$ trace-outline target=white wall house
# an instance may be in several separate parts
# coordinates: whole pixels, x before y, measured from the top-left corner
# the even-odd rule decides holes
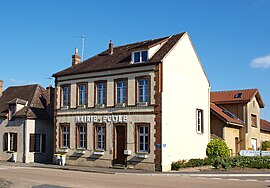
[[[172,162],[182,159],[199,158],[205,158],[205,151],[209,138],[209,95],[210,85],[200,62],[187,33],[183,33],[156,39],[143,41],[116,47],[110,42],[108,49],[81,63],[77,48],[72,58],[72,66],[53,75],[56,79],[55,92],[55,152],[67,155],[67,164],[110,167],[116,165],[121,165],[131,168],[166,171],[170,170]]]

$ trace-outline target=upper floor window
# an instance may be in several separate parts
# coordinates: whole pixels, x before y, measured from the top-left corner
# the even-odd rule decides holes
[[[196,120],[197,118],[196,123],[196,129],[197,133],[203,133],[203,110],[199,109],[197,109],[196,112]]]
[[[9,107],[9,118],[10,120],[15,113],[16,111],[16,105],[14,104],[10,104]]]
[[[98,105],[102,105],[106,104],[106,82],[99,82],[96,84],[97,92],[97,103]]]
[[[78,87],[78,101],[79,103],[77,104],[82,105],[86,105],[87,101],[87,85],[85,84],[80,84]]]
[[[138,102],[146,102],[150,101],[148,100],[149,96],[148,97],[149,93],[148,80],[147,78],[142,78],[144,79],[138,79]]]
[[[117,104],[121,104],[126,103],[126,81],[124,80],[120,80],[122,81],[117,81],[116,84],[116,102]]]
[[[148,51],[137,51],[139,52],[134,52],[133,55],[133,62],[136,63],[142,62],[146,62],[148,58]]]
[[[251,114],[251,126],[256,127],[257,127],[257,116],[255,114]]]
[[[63,86],[62,89],[62,106],[69,106],[70,100],[70,87],[68,86]]]

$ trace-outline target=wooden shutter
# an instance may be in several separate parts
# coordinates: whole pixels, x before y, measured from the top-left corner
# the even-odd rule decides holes
[[[70,126],[67,126],[68,132],[68,148],[70,148]]]
[[[46,151],[46,135],[44,134],[42,134],[42,151],[41,152],[45,153]]]
[[[62,138],[62,127],[60,124],[59,129],[59,148],[63,147]]]
[[[4,140],[3,145],[3,151],[7,151],[8,149],[8,133],[4,133],[3,138],[3,142]]]
[[[12,133],[14,134],[13,139],[14,139],[13,142],[13,151],[17,152],[17,133]]]
[[[35,139],[35,135],[34,134],[30,134],[30,150],[29,148],[30,152],[34,152]]]
[[[204,117],[203,110],[201,110],[201,133],[204,133]]]

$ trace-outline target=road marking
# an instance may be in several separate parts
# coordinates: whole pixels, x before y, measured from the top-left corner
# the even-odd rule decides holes
[[[265,180],[265,182],[270,182],[270,180]]]
[[[240,179],[229,179],[227,180],[234,181],[240,181]]]
[[[244,181],[257,181],[259,180],[253,179],[247,179]]]

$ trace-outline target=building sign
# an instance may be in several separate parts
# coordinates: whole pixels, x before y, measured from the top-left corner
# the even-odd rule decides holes
[[[88,116],[76,116],[75,118],[75,122],[78,123],[122,123],[127,122],[127,115],[108,115],[98,116],[94,115],[90,115]]]
[[[270,156],[270,151],[264,151],[256,150],[258,151],[250,150],[242,150],[239,152],[240,156]]]

